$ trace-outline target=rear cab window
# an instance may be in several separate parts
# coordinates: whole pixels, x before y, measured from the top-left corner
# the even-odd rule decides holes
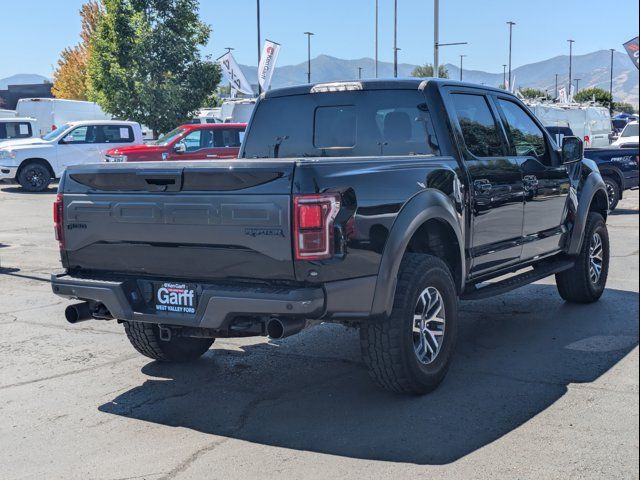
[[[243,158],[294,157],[343,157],[433,155],[439,154],[435,133],[424,94],[418,90],[371,90],[314,93],[279,97],[268,97],[259,102],[254,114],[250,133],[247,137],[243,151]]]
[[[30,122],[0,122],[0,139],[12,139],[29,138],[33,136],[32,128]]]

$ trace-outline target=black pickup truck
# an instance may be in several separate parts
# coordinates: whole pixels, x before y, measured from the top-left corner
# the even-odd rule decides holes
[[[585,149],[584,156],[596,163],[605,183],[607,190],[609,202],[609,210],[614,211],[622,197],[624,191],[638,188],[640,175],[639,174],[640,150],[637,147],[633,148],[589,148]],[[559,146],[565,136],[573,136],[573,131],[568,127],[561,127],[549,126],[545,127],[554,138]]]
[[[427,393],[441,382],[451,361],[458,328],[458,301],[491,297],[555,274],[560,295],[568,302],[593,303],[602,295],[608,275],[607,191],[595,163],[583,159],[582,140],[567,136],[559,149],[541,124],[517,98],[505,91],[445,80],[415,79],[316,84],[269,91],[259,98],[238,159],[231,161],[85,165],[68,168],[62,177],[53,213],[64,272],[51,275],[55,294],[82,302],[67,307],[66,320],[116,319],[123,324],[130,341],[140,353],[160,361],[187,361],[201,356],[218,337],[267,336],[280,339],[319,322],[336,322],[360,328],[363,358],[373,378],[384,388],[400,392]]]

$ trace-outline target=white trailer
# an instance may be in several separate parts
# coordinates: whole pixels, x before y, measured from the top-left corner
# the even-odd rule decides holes
[[[54,130],[61,125],[71,122],[90,120],[109,120],[114,117],[103,112],[99,105],[93,102],[61,99],[45,98],[27,98],[18,100],[16,110],[19,117],[30,117],[36,119],[36,128],[37,132],[36,136],[42,136]]]

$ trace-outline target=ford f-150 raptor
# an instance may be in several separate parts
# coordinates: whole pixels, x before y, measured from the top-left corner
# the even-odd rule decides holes
[[[459,300],[484,299],[555,274],[560,295],[568,302],[590,303],[599,299],[606,285],[609,261],[607,190],[595,163],[584,159],[581,139],[566,136],[559,148],[542,125],[517,98],[506,91],[440,79],[408,79],[315,84],[268,91],[259,98],[238,158],[234,161],[83,165],[65,170],[54,206],[54,220],[64,271],[51,276],[55,294],[80,301],[66,309],[66,320],[115,319],[122,323],[133,346],[144,355],[160,361],[188,361],[203,355],[218,337],[267,336],[280,339],[319,322],[337,322],[360,328],[361,350],[372,377],[384,388],[400,392],[425,393],[435,388],[446,374],[457,341]]]

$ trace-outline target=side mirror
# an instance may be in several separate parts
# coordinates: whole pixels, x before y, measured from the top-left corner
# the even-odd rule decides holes
[[[178,142],[174,147],[174,152],[177,153],[185,153],[187,150],[186,144],[183,142]]]
[[[569,164],[581,161],[583,159],[584,151],[584,147],[583,142],[580,138],[573,136],[565,136],[562,141],[562,164]]]
[[[72,135],[68,135],[64,137],[60,143],[65,144],[71,143],[74,141],[74,137]]]

